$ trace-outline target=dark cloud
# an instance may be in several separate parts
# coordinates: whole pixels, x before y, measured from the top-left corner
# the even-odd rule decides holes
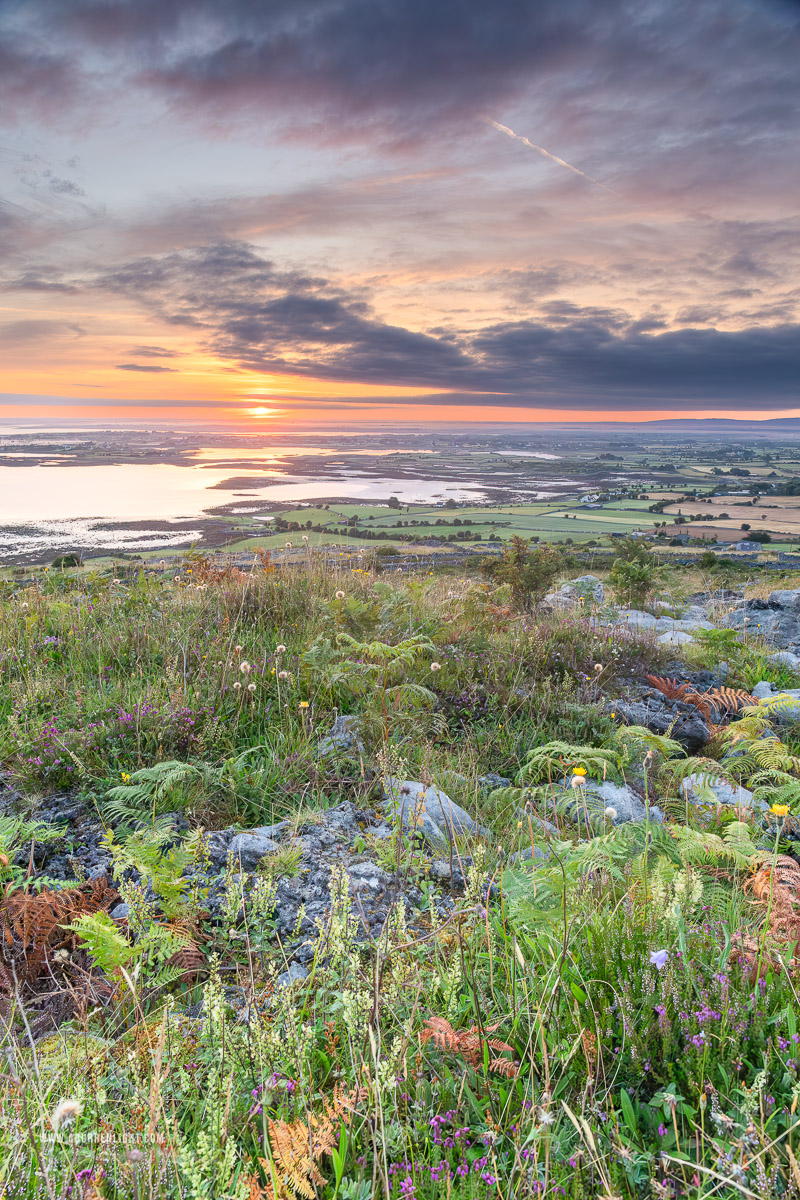
[[[192,328],[203,347],[242,370],[313,377],[332,381],[454,390],[474,396],[476,402],[538,406],[562,402],[566,407],[641,408],[655,402],[673,407],[771,408],[796,403],[800,381],[800,326],[792,324],[725,330],[704,328],[666,329],[658,315],[635,319],[620,309],[584,307],[563,300],[545,303],[536,318],[496,323],[480,329],[412,330],[380,320],[363,291],[349,291],[326,279],[280,269],[246,244],[229,243],[180,254],[134,260],[91,280],[92,285],[135,299],[162,320]],[[126,363],[120,369],[159,371],[170,369]]]
[[[49,46],[45,47],[33,39],[26,39],[4,34],[0,25],[0,111],[4,124],[9,124],[22,113],[32,111],[44,119],[52,118],[75,100],[79,89],[79,74],[71,58],[54,52]],[[0,22],[3,14],[0,6]]]
[[[176,369],[158,365],[132,364],[120,364],[115,367],[116,370],[135,372],[152,373],[174,373]]]

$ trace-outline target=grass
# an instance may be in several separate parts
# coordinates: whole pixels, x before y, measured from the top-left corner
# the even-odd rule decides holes
[[[29,822],[53,792],[80,797],[111,831],[118,883],[131,909],[128,931],[88,908],[79,888],[60,888],[65,948],[35,980],[22,971],[37,946],[10,923],[8,904],[32,905],[47,876],[33,868],[36,829],[14,842],[0,821],[0,880],[7,890],[4,953],[17,955],[18,981],[0,975],[2,1038],[9,1068],[0,1081],[0,1179],[4,1197],[178,1197],[366,1200],[370,1198],[796,1196],[800,1038],[793,957],[792,858],[775,873],[800,809],[800,735],[757,714],[720,722],[701,759],[687,760],[668,739],[621,727],[600,702],[666,664],[652,636],[613,630],[596,612],[512,611],[508,589],[467,577],[426,575],[389,582],[366,571],[339,576],[312,556],[292,574],[214,570],[195,560],[184,574],[121,583],[96,576],[52,576],[0,598],[0,756]],[[398,904],[376,942],[361,939],[346,885],[334,871],[330,901],[307,978],[279,987],[288,960],[273,921],[276,880],[294,878],[299,859],[289,843],[248,882],[229,865],[218,916],[210,920],[199,878],[209,829],[302,822],[347,798],[366,811],[378,801],[383,770],[438,784],[492,833],[460,846],[467,886],[443,917],[428,870],[432,853],[401,834],[370,849],[423,898],[415,916]],[[735,779],[788,810],[764,817],[681,800],[680,779],[691,770]],[[365,754],[321,768],[316,744],[342,711],[357,716]],[[606,779],[634,784],[644,798],[644,819],[615,828],[592,790]],[[733,688],[765,675],[764,647],[753,638],[723,647]],[[694,667],[714,666],[723,651],[711,638],[690,649]],[[187,815],[189,830],[177,837],[158,821],[177,808]],[[672,594],[690,594],[705,577],[674,572]],[[477,782],[490,771],[515,781],[492,792]],[[509,865],[510,854],[527,845],[548,856]],[[654,804],[667,814],[664,826],[649,817]],[[148,880],[160,911],[136,880]]]

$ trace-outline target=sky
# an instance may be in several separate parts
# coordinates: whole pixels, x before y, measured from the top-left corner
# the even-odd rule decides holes
[[[253,427],[287,424],[633,420],[678,416],[800,416],[800,1],[790,0],[0,0],[0,418],[223,419]]]

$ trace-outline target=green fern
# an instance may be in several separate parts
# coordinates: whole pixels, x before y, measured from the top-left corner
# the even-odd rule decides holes
[[[618,752],[610,749],[573,745],[560,741],[551,741],[528,752],[527,760],[518,773],[516,780],[517,784],[536,783],[544,779],[554,781],[562,778],[567,772],[576,768],[584,768],[588,775],[601,779],[607,778],[609,774],[615,778],[619,778],[623,759]]]
[[[169,966],[169,959],[190,944],[190,936],[153,921],[135,943],[131,943],[108,914],[102,911],[94,914],[84,914],[68,927],[82,938],[93,960],[105,973],[110,974],[121,968],[131,969],[147,988],[164,988],[181,977],[182,968]]]
[[[169,918],[174,918],[184,913],[189,882],[182,873],[195,860],[192,851],[182,844],[170,847],[166,852],[163,848],[164,843],[175,836],[171,827],[152,830],[140,830],[128,836],[124,843],[115,842],[113,830],[106,835],[105,843],[111,851],[114,859],[113,873],[116,879],[132,868],[149,881],[153,891],[158,897],[165,915]]]

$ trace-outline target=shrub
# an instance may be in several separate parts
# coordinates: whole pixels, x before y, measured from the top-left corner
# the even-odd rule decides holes
[[[481,567],[483,574],[493,581],[510,585],[512,605],[519,610],[529,611],[535,602],[543,597],[554,580],[563,568],[563,556],[559,550],[549,545],[542,545],[532,548],[526,540],[515,535],[504,546],[501,558],[485,560]]]

